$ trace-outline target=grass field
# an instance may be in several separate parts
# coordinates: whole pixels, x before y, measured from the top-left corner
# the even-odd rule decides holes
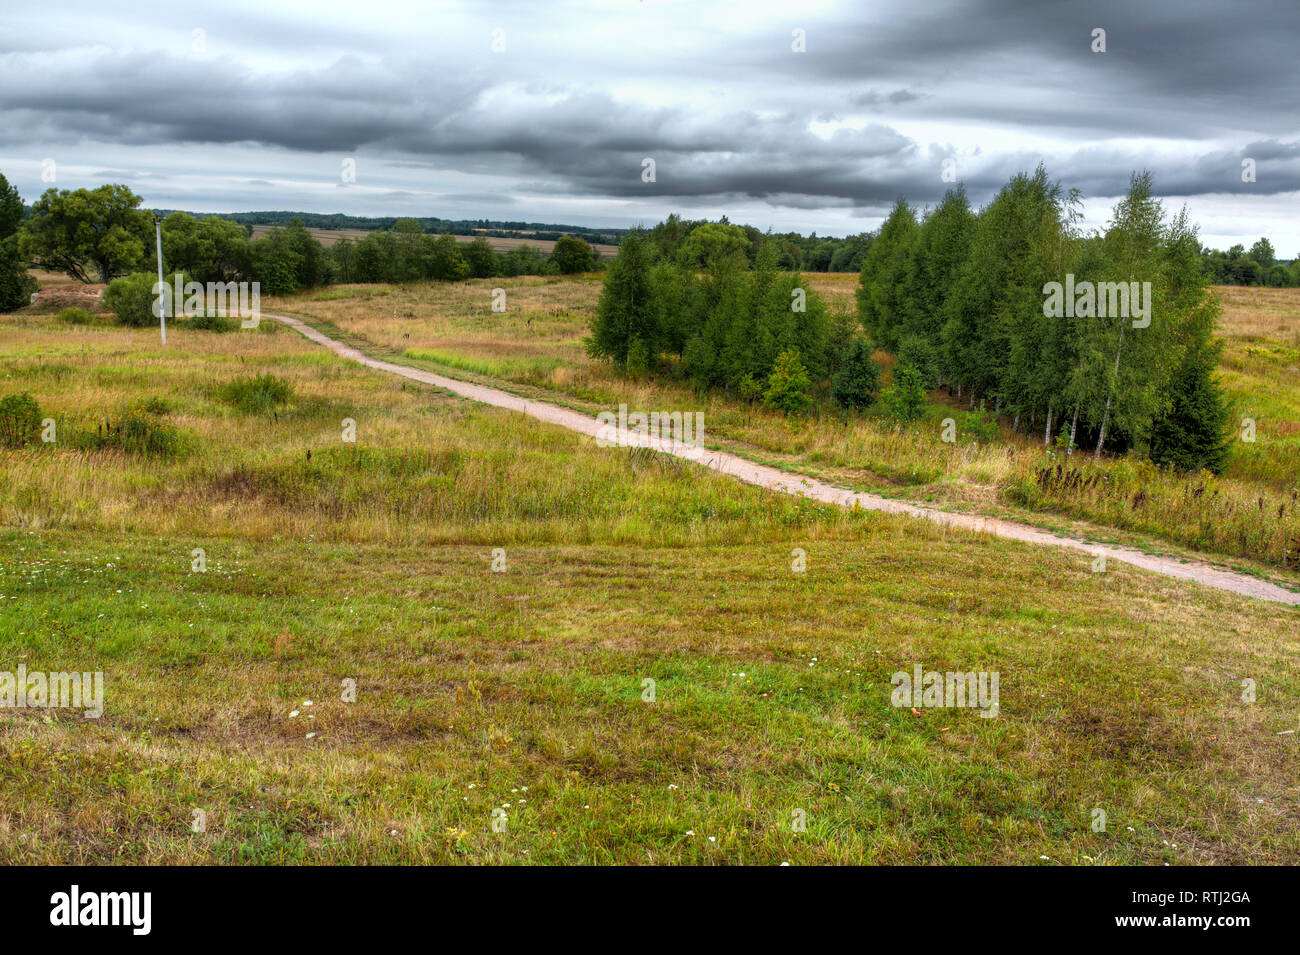
[[[29,391],[58,425],[59,441],[0,454],[0,670],[103,671],[108,689],[101,719],[62,710],[0,710],[0,862],[990,863],[1087,864],[1300,861],[1298,721],[1297,612],[1116,566],[1100,576],[1080,557],[767,493],[656,455],[598,447],[579,436],[358,368],[274,324],[226,335],[174,327],[162,349],[156,331],[60,324],[51,314],[23,313],[0,322],[0,394]],[[386,345],[442,351],[478,369],[591,399],[617,386],[573,358],[572,326],[595,296],[590,281],[512,284],[513,325],[475,307],[468,287],[357,291],[300,305]],[[999,672],[1000,714],[892,707],[890,675],[920,663],[928,669]],[[95,443],[99,430],[138,408],[170,440],[155,454]],[[293,396],[257,409],[256,375],[285,381]],[[399,314],[463,303],[444,323]],[[1243,702],[1242,680],[1256,680],[1257,701]],[[807,551],[807,571],[792,570],[793,549]]]
[[[1013,432],[1007,420],[994,427],[995,440],[978,440],[982,417],[938,391],[925,421],[903,429],[872,415],[843,419],[826,411],[808,418],[789,418],[717,393],[704,395],[666,379],[632,381],[586,356],[583,343],[600,288],[600,278],[497,280],[401,287],[357,286],[334,288],[272,305],[316,322],[365,349],[437,371],[483,376],[594,412],[627,403],[630,408],[702,410],[713,441],[750,457],[888,496],[1028,520],[1075,533],[1175,552],[1205,553],[1294,585],[1300,576],[1300,291],[1222,288],[1225,349],[1222,377],[1239,419],[1255,421],[1255,442],[1235,441],[1233,462],[1224,476],[1165,474],[1136,457],[1092,463],[1091,454],[1069,457],[1043,448],[1042,437]],[[855,275],[812,275],[810,280],[835,308],[852,309]],[[941,420],[954,418],[959,436],[956,445],[941,441]],[[492,288],[505,288],[507,311],[492,312]]]

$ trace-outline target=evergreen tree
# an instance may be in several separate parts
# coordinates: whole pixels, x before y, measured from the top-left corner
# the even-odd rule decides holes
[[[906,202],[899,199],[864,256],[857,293],[860,319],[864,329],[876,344],[891,350],[896,348],[903,323],[906,298],[906,272],[918,229],[914,212]]]
[[[622,369],[626,364],[629,349],[634,339],[644,342],[652,361],[662,350],[662,331],[659,325],[659,312],[653,299],[650,278],[655,252],[644,231],[635,230],[626,234],[620,244],[618,253],[609,268],[592,324],[592,333],[587,342],[588,353],[594,357],[609,358]]]
[[[1230,438],[1228,434],[1230,411],[1222,391],[1213,378],[1222,345],[1217,342],[1202,342],[1189,350],[1173,380],[1172,405],[1167,413],[1155,421],[1151,431],[1150,456],[1153,461],[1184,471],[1205,469],[1217,474],[1223,471],[1229,456]]]
[[[857,337],[850,343],[840,367],[831,383],[832,398],[838,405],[849,410],[862,411],[871,406],[878,398],[880,387],[880,368],[874,359],[871,346],[863,337]]]

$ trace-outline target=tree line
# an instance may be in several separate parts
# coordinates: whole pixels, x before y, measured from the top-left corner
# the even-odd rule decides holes
[[[771,242],[776,250],[778,267],[785,270],[815,272],[860,272],[863,259],[879,232],[866,232],[841,238],[831,237],[805,236],[796,232],[764,233],[752,226],[740,225],[748,240],[748,262],[753,267],[758,249],[763,242]],[[1272,243],[1266,238],[1260,238],[1247,251],[1243,245],[1235,245],[1226,252],[1205,248],[1200,248],[1201,267],[1211,284],[1283,287],[1300,287],[1300,259],[1289,261],[1277,259]],[[657,241],[669,248],[685,240],[693,229],[710,221],[683,219],[674,214],[649,230]],[[724,215],[718,224],[731,224]]]
[[[197,282],[257,281],[265,294],[282,294],[338,282],[401,282],[513,276],[524,274],[569,274],[600,269],[602,262],[593,247],[579,236],[560,236],[549,255],[530,245],[498,253],[483,237],[464,243],[447,234],[430,234],[414,218],[396,220],[390,229],[372,233],[360,240],[344,239],[327,250],[299,220],[271,228],[267,234],[253,241],[249,227],[222,216],[198,217],[179,211],[166,215],[161,224],[163,264],[169,274],[181,272]],[[132,274],[154,274],[155,251],[153,214],[141,208],[142,199],[123,184],[107,184],[94,189],[48,190],[26,210],[16,189],[0,174],[0,311],[25,306],[37,286],[26,270],[35,263],[48,270],[62,272],[82,282],[110,282]]]

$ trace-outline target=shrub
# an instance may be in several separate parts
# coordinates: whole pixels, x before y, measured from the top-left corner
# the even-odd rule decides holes
[[[69,307],[61,310],[57,315],[58,320],[67,323],[81,325],[90,324],[94,322],[95,318],[94,314],[84,308],[76,307]]]
[[[41,426],[41,413],[38,403],[30,394],[23,392],[0,399],[0,445],[10,448],[21,448],[37,439]]]
[[[144,407],[136,407],[127,412],[120,420],[108,439],[108,443],[115,444],[127,453],[160,457],[170,457],[180,449],[180,435],[178,429]]]
[[[227,403],[246,413],[264,413],[290,401],[293,395],[293,387],[289,382],[270,373],[264,373],[256,376],[238,376],[215,390],[215,395],[218,399]]]
[[[143,400],[138,407],[151,414],[158,415],[163,415],[171,412],[172,406],[168,400],[159,396],[152,396]]]
[[[153,289],[157,281],[156,276],[148,273],[135,273],[111,281],[103,294],[102,302],[113,314],[119,324],[139,327],[160,321],[153,313],[155,297]]]
[[[238,328],[239,324],[236,320],[213,313],[204,312],[188,318],[185,322],[190,329],[205,330],[220,333],[230,332]]]
[[[992,442],[1000,436],[996,417],[987,411],[981,411],[977,413],[967,415],[964,427],[966,434],[972,437],[979,443],[987,444]]]
[[[797,352],[790,349],[781,353],[777,358],[772,371],[768,378],[768,387],[764,395],[764,403],[788,414],[800,414],[810,406],[812,399],[808,392],[811,382]]]
[[[873,404],[879,395],[880,385],[879,381],[880,369],[872,356],[872,348],[866,340],[860,337],[850,343],[839,369],[833,378],[831,384],[832,399],[840,406],[850,410],[861,411]]]
[[[913,366],[900,363],[895,366],[892,385],[881,395],[882,403],[890,416],[899,421],[909,421],[922,417],[926,403],[926,393],[923,374]]]
[[[740,398],[749,403],[755,402],[762,398],[763,394],[763,385],[756,379],[752,373],[748,373],[737,383],[737,390]]]
[[[648,376],[650,370],[651,360],[648,347],[643,339],[635,339],[629,347],[627,356],[626,369],[628,377],[637,380],[642,380]]]

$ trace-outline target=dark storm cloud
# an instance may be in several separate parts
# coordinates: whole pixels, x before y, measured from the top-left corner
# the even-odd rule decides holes
[[[397,19],[326,10],[305,22],[270,9],[199,8],[170,18],[154,40],[115,46],[68,30],[56,13],[5,34],[0,62],[0,146],[12,153],[34,143],[63,162],[96,152],[97,145],[199,147],[238,144],[317,154],[349,155],[444,180],[423,198],[478,203],[515,201],[510,192],[576,198],[705,202],[745,198],[794,209],[851,209],[870,216],[899,196],[934,203],[950,185],[939,176],[942,160],[952,158],[973,199],[983,201],[1013,173],[1045,163],[1053,177],[1090,195],[1117,195],[1134,169],[1150,168],[1162,194],[1279,193],[1300,190],[1300,143],[1295,130],[1300,76],[1293,66],[1300,14],[1297,0],[1050,3],[1022,0],[910,0],[809,11],[777,8],[708,25],[693,5],[646,4],[595,9],[507,4],[482,13],[474,6]],[[508,25],[509,53],[494,57],[487,48],[493,23]],[[205,30],[206,55],[189,52],[191,26]],[[144,5],[135,14],[140,27],[171,8]],[[1094,27],[1106,29],[1107,52],[1089,51]],[[1241,182],[1241,159],[1256,160],[1257,182]],[[806,31],[807,53],[790,50],[791,29]],[[818,134],[809,125],[842,121],[857,126]],[[640,178],[646,156],[657,163],[654,184]],[[931,141],[935,128],[950,129],[955,142]],[[92,17],[99,9],[85,4],[65,16]]]

